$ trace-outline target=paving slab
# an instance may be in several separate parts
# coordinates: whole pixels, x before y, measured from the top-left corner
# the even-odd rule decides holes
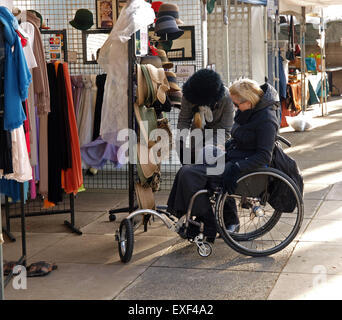
[[[303,174],[304,179],[304,183],[317,184],[334,184],[338,183],[342,181],[342,172],[307,172]],[[342,158],[342,153],[341,156]]]
[[[119,256],[117,242],[114,238],[114,235],[105,235],[85,234],[81,236],[72,236],[65,239],[34,256],[33,259],[37,260],[42,260],[53,261],[57,263],[73,263],[96,264],[121,264]],[[135,237],[133,256],[130,264],[143,265],[149,265],[154,262],[157,258],[169,249],[176,241],[176,239],[168,237],[140,237]]]
[[[115,298],[115,300],[213,300],[235,300],[239,299],[244,300],[248,300],[266,299],[270,292],[278,276],[278,273],[264,272],[238,272],[223,270],[193,269],[173,268],[150,267],[126,289]]]
[[[212,254],[208,257],[204,258],[198,255],[196,245],[185,241],[180,242],[176,245],[159,259],[153,263],[153,267],[185,268],[188,269],[208,269],[234,271],[247,271],[254,272],[258,271],[279,272],[281,271],[294,248],[295,241],[286,248],[280,252],[268,257],[259,257],[257,258],[245,256],[238,253],[232,249],[221,239],[216,239]]]
[[[337,243],[342,243],[342,232],[341,234],[342,226],[342,220],[329,220],[313,219],[310,223],[308,227],[305,231],[300,238],[300,241],[322,242]]]
[[[27,232],[36,233],[69,233],[73,232],[64,224],[64,221],[71,221],[70,214],[60,214],[56,215],[45,215],[34,217],[28,217],[25,219],[26,229]],[[87,225],[98,218],[100,216],[104,214],[104,212],[93,211],[89,212],[83,211],[75,211],[75,224],[76,228],[81,228]],[[11,231],[16,232],[21,232],[21,219],[19,218],[17,219],[11,219]]]
[[[315,220],[321,219],[326,220],[342,220],[342,201],[335,201],[331,200],[333,201],[324,201],[318,211],[316,217],[315,215]]]
[[[5,298],[8,300],[111,300],[147,269],[141,266],[127,265],[123,266],[96,264],[64,264],[60,263],[57,270],[52,271],[50,274],[44,277],[27,278],[27,290],[14,290],[11,282],[5,289]]]
[[[328,194],[326,198],[326,200],[341,200],[342,202],[342,182],[341,182],[334,184]]]
[[[285,273],[290,273],[327,274],[342,274],[342,243],[338,244],[333,244],[318,242],[299,242],[297,245],[283,271]]]
[[[324,199],[332,187],[332,185],[328,184],[319,184],[305,183],[304,186],[304,199],[312,200],[313,199]]]
[[[50,247],[69,237],[71,235],[67,233],[26,233],[27,254],[28,262],[35,262],[37,261],[32,261],[32,257],[41,251]],[[9,241],[5,236],[5,242],[3,246],[4,254],[4,259],[8,261],[17,261],[21,257],[22,251],[22,242],[21,233],[14,232],[13,234],[16,238],[15,242]]]
[[[318,209],[319,209],[323,202],[323,200],[313,199],[304,199],[304,217],[307,218],[312,218],[316,213]]]
[[[342,275],[310,274],[285,273],[280,275],[280,276],[268,299],[269,300],[342,300],[342,295],[341,287],[342,285]]]

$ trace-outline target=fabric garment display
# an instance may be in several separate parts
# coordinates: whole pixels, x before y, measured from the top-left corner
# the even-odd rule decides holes
[[[78,110],[81,97],[81,95],[83,87],[82,75],[77,75],[75,76],[71,76],[72,90],[73,95],[73,99],[75,114],[76,115],[78,114]]]
[[[31,77],[19,38],[15,30],[18,29],[18,22],[11,12],[5,7],[0,7],[0,20],[4,26],[5,48],[5,70],[4,89],[6,93],[5,98],[4,129],[7,130],[12,130],[19,127],[26,118],[22,106],[22,102],[28,97],[28,88],[31,81]]]
[[[92,89],[93,85],[90,75],[85,75],[82,79],[84,88],[82,92],[82,96],[80,105],[78,110],[77,117],[77,124],[79,136],[79,140],[80,146],[90,143],[92,141],[93,133],[94,114],[93,109],[93,94]]]
[[[81,157],[79,140],[78,135],[76,119],[74,109],[72,91],[71,81],[69,72],[68,63],[63,63],[63,70],[65,85],[67,101],[68,109],[68,113],[70,133],[71,157],[71,168],[62,171],[62,187],[67,194],[73,193],[75,195],[79,191],[83,184],[83,179]]]
[[[102,111],[101,125],[100,134],[103,140],[115,145],[120,145],[123,143],[117,140],[118,132],[122,129],[127,129],[128,113],[128,99],[127,97],[128,85],[127,81],[128,77],[128,41],[133,33],[148,26],[154,22],[155,15],[151,5],[143,0],[132,0],[123,8],[108,38],[102,47],[99,55],[98,62],[107,74]]]
[[[93,136],[92,141],[94,141],[99,137],[100,133],[101,118],[102,110],[103,99],[104,93],[104,89],[107,75],[105,74],[100,74],[102,75],[97,75],[96,79],[97,93],[95,107],[94,117],[93,132]]]
[[[34,44],[33,49],[35,57],[38,67],[33,69],[33,75],[34,91],[37,96],[37,104],[38,114],[45,114],[50,112],[50,96],[46,65],[45,60],[45,53],[41,35],[40,32],[40,19],[32,12],[25,12],[27,18],[27,22],[31,23],[34,27],[35,31],[34,36]]]

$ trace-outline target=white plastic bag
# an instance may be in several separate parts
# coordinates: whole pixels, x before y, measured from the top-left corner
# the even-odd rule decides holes
[[[306,131],[312,129],[312,118],[309,116],[302,113],[301,113],[296,116],[293,117],[289,116],[285,116],[287,122],[294,130],[299,132]]]

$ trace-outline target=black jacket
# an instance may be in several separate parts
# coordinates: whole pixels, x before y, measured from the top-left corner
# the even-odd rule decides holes
[[[248,171],[271,164],[272,154],[276,136],[279,128],[279,108],[280,106],[278,93],[272,86],[266,83],[262,87],[264,94],[260,101],[253,109],[242,112],[238,110],[234,119],[234,124],[231,132],[232,138],[226,143],[226,161],[237,162],[241,171]]]

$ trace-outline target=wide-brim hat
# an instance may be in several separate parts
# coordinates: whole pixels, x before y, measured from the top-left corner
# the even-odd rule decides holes
[[[170,91],[168,92],[168,96],[170,100],[170,101],[174,107],[179,108],[181,107],[182,99],[183,95],[181,91],[173,91],[175,92]]]
[[[145,56],[141,58],[141,60],[140,64],[150,64],[156,67],[157,68],[161,68],[163,67],[161,58],[158,56]]]
[[[160,18],[158,17],[166,16],[166,15],[174,17],[176,21],[177,25],[182,25],[185,23],[180,19],[179,14],[179,9],[177,4],[165,3],[164,3],[160,5],[157,17]]]
[[[75,16],[73,20],[69,22],[73,27],[79,30],[86,30],[90,29],[93,25],[94,24],[93,20],[93,16],[92,12],[87,9],[79,9],[78,11],[77,9]]]
[[[137,88],[136,93],[137,99],[137,103],[139,106],[144,105],[145,101],[148,96],[148,89],[144,74],[143,73],[140,64],[137,64]]]
[[[157,68],[152,65],[148,64],[149,65],[145,65],[147,69],[152,80],[153,87],[155,91],[156,98],[163,104],[165,103],[166,99],[166,93],[170,90],[170,86],[163,68]]]
[[[166,76],[170,86],[170,91],[181,91],[181,89],[178,85],[177,83],[177,79],[176,74],[171,71],[165,71]]]
[[[158,17],[155,24],[155,33],[159,36],[166,40],[173,40],[177,39],[183,35],[184,31],[180,29],[179,28],[176,22],[175,18],[169,15],[165,15],[165,16]]]
[[[174,68],[173,67],[173,63],[169,61],[169,60],[165,51],[161,49],[157,49],[158,56],[159,56],[162,62],[162,64],[163,68],[168,69]]]
[[[139,208],[142,209],[154,209],[155,207],[155,201],[154,194],[151,187],[144,188],[140,183],[136,183],[135,186],[135,191]]]

